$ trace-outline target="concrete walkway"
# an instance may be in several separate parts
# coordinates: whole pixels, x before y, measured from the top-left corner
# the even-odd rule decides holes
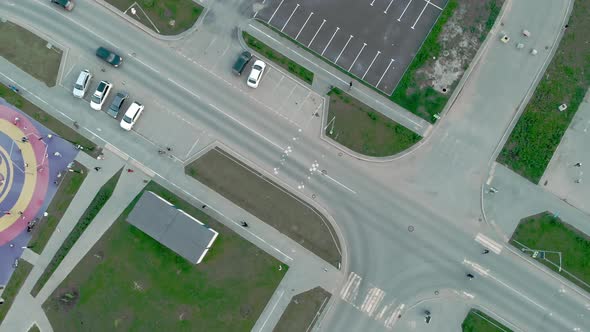
[[[41,306],[44,300],[38,297],[34,299],[29,293],[65,239],[74,227],[103,184],[111,178],[125,164],[122,160],[112,153],[105,151],[105,160],[98,161],[81,152],[75,159],[89,169],[89,173],[59,223],[43,251],[35,260],[26,259],[35,265],[24,283],[4,321],[0,327],[0,331],[27,331],[34,321],[42,331],[53,331]],[[101,172],[96,172],[93,168],[97,166],[102,166]],[[76,252],[76,248],[69,253]],[[51,283],[47,283],[45,289]]]
[[[430,132],[432,125],[423,119],[409,112],[391,101],[386,97],[363,85],[324,61],[300,47],[287,41],[286,39],[257,21],[251,20],[242,24],[241,29],[245,31],[285,56],[315,73],[313,87],[316,92],[324,94],[329,91],[330,86],[339,87],[363,103],[407,128],[424,137]],[[353,81],[353,87],[349,91],[349,82]]]

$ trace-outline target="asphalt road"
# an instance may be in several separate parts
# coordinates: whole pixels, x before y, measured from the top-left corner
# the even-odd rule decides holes
[[[147,106],[145,112],[172,112],[171,122],[181,119],[203,128],[209,141],[219,140],[270,174],[278,167],[277,179],[324,207],[336,221],[345,248],[343,289],[335,295],[319,328],[326,331],[352,331],[411,330],[456,331],[460,322],[443,316],[444,303],[463,303],[465,307],[479,306],[499,317],[516,330],[539,331],[582,331],[589,326],[587,297],[578,293],[567,283],[544,272],[504,246],[499,254],[480,255],[482,246],[473,239],[481,233],[501,244],[501,235],[481,220],[481,189],[498,146],[518,107],[545,63],[562,28],[568,1],[543,0],[510,2],[501,26],[516,42],[523,27],[534,34],[523,43],[540,51],[536,58],[513,46],[497,42],[500,31],[493,31],[494,37],[448,115],[440,121],[425,144],[410,155],[386,163],[368,163],[344,154],[317,137],[320,125],[317,121],[302,130],[275,116],[220,74],[178,55],[184,42],[162,42],[154,39],[94,2],[79,2],[74,12],[66,14],[42,0],[3,1],[0,5],[0,15],[46,33],[68,48],[68,58],[92,65],[99,64],[92,54],[97,45],[110,46],[120,51],[127,59],[119,70],[108,68],[105,74],[120,82],[124,81],[128,91],[139,98],[155,98],[163,107]],[[167,130],[163,133],[123,133],[106,114],[90,111],[87,104],[70,96],[70,87],[36,88],[33,92],[45,101],[54,112],[63,112],[91,132],[116,146],[147,166],[160,170],[166,178],[166,162],[156,154],[159,137],[173,137],[183,134]],[[217,34],[233,46],[236,31],[220,22],[248,20],[252,13],[235,11],[231,8],[245,8],[240,1],[211,2],[211,16],[206,17],[197,34]],[[433,322],[427,326],[420,316],[424,308],[432,308]],[[327,175],[310,173],[309,168],[316,160]],[[469,272],[477,275],[473,281],[464,276]],[[137,125],[141,132],[141,119]]]

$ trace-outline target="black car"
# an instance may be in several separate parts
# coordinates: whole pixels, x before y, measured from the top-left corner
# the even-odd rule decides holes
[[[119,112],[121,109],[124,102],[129,96],[126,92],[122,91],[119,91],[115,96],[109,107],[105,112],[114,118],[118,116]]]
[[[96,52],[96,56],[116,67],[120,66],[123,61],[122,57],[107,49],[103,47],[99,47]]]
[[[233,66],[232,70],[234,74],[239,75],[237,76],[241,75],[241,74],[252,57],[251,53],[247,51],[243,51],[240,55]]]
[[[51,0],[51,3],[57,4],[58,5],[69,11],[71,11],[74,7],[74,3],[70,0]]]

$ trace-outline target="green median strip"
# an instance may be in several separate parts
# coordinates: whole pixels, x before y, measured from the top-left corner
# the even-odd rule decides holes
[[[553,58],[530,100],[498,157],[498,161],[534,183],[538,183],[549,163],[562,138],[570,124],[590,85],[590,45],[587,41],[587,35],[590,30],[590,1],[575,1],[573,7],[568,26]],[[558,107],[563,104],[567,104],[567,110],[559,111]]]
[[[4,303],[0,305],[0,322],[2,322],[6,316],[15,298],[23,284],[33,267],[29,262],[20,259],[17,267],[13,273],[7,285],[2,294],[2,298],[4,301]]]
[[[325,135],[353,151],[369,156],[382,157],[394,155],[409,148],[420,140],[422,137],[369,107],[338,88],[333,88],[328,94],[330,98],[329,109]]]
[[[41,254],[54,231],[77,192],[86,177],[88,170],[82,165],[75,161],[71,172],[66,172],[59,184],[58,190],[53,197],[49,206],[46,211],[48,213],[48,217],[42,219],[35,227],[32,232],[31,238],[28,244],[28,248],[38,254]]]
[[[32,290],[31,295],[36,296],[63,260],[79,238],[107,202],[112,195],[122,171],[121,169],[99,189],[97,194],[88,207],[78,222],[59,248],[41,276],[37,281]]]
[[[462,328],[462,332],[512,332],[512,331],[498,322],[494,319],[480,311],[475,309],[471,309],[461,326]]]
[[[520,249],[540,262],[580,287],[590,292],[590,270],[588,266],[588,257],[590,257],[590,237],[572,226],[564,222],[553,214],[548,212],[544,212],[521,220],[510,240],[511,244]]]
[[[275,63],[301,79],[302,80],[311,85],[314,77],[314,73],[302,66],[296,63],[280,53],[263,43],[262,42],[246,32],[243,32],[243,38],[247,45],[260,54],[269,60]]]

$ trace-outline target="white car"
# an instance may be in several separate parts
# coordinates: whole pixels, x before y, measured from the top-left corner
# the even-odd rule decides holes
[[[256,60],[252,67],[250,74],[247,80],[247,84],[248,86],[253,88],[257,88],[259,84],[266,66],[264,62],[260,60]]]
[[[91,108],[95,110],[100,111],[108,96],[113,86],[112,84],[107,81],[101,81],[98,86],[91,98],[90,104]]]
[[[121,128],[126,129],[124,130],[130,131],[142,113],[144,106],[138,102],[134,101],[129,107],[125,113],[120,123]]]
[[[73,91],[73,95],[78,98],[84,98],[85,95],[90,84],[90,82],[92,78],[92,74],[87,69],[83,69],[80,73],[74,85]]]

